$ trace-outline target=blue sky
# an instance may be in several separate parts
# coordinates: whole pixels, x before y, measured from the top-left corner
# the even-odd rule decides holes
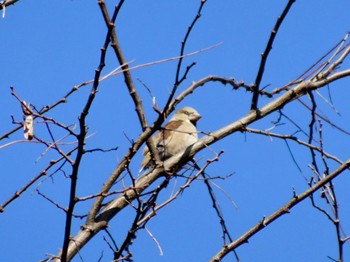
[[[11,115],[20,122],[22,115],[18,101],[11,95],[10,86],[14,86],[18,95],[39,109],[58,100],[75,85],[93,79],[106,33],[106,28],[96,1],[21,1],[7,8],[5,17],[0,20],[1,43],[0,56],[0,99],[2,107],[0,111],[0,135],[16,127],[11,120]],[[292,197],[292,187],[299,193],[308,187],[304,177],[313,175],[307,166],[310,162],[309,151],[294,144],[289,144],[301,169],[301,174],[293,162],[284,141],[250,134],[236,133],[210,147],[214,151],[226,150],[218,162],[213,164],[207,172],[213,176],[235,174],[228,179],[214,181],[235,200],[236,208],[218,188],[217,193],[228,225],[233,237],[238,237],[265,216],[272,213]],[[218,1],[208,0],[187,44],[185,54],[222,42],[221,46],[184,59],[185,66],[195,61],[196,64],[179,90],[185,89],[190,83],[210,74],[236,78],[249,84],[254,82],[262,52],[274,24],[287,1]],[[296,1],[281,28],[270,55],[262,83],[272,89],[283,85],[295,78],[337,43],[349,31],[348,12],[350,5],[349,0]],[[148,224],[148,228],[159,242],[164,253],[161,257],[157,246],[145,231],[140,231],[132,249],[136,261],[206,261],[219,250],[222,244],[220,227],[203,182],[197,180],[179,199],[163,210]],[[36,187],[65,207],[68,200],[69,182],[61,172],[45,179],[30,188],[0,214],[1,249],[0,261],[37,261],[49,254],[55,254],[62,243],[65,214],[35,192]],[[116,152],[85,155],[79,179],[78,196],[90,195],[98,190],[129,146],[128,137],[135,140],[141,131],[132,103],[122,78],[119,74],[102,82],[88,119],[89,132],[94,135],[88,140],[87,148],[106,148],[120,146]],[[133,66],[178,55],[183,37],[197,10],[200,1],[126,1],[117,20],[118,35],[126,58]],[[329,261],[326,256],[337,257],[335,230],[326,218],[310,206],[310,201],[306,200],[286,215],[252,238],[237,250],[242,261]],[[234,91],[228,86],[208,84],[180,104],[194,106],[203,116],[198,125],[201,131],[210,132],[236,120],[249,110],[250,94],[242,90]],[[51,159],[57,157],[53,151],[43,155],[45,149],[42,145],[33,143],[19,143],[0,150],[1,175],[0,198],[1,204],[43,169]],[[142,99],[150,123],[156,115],[152,109],[152,100],[138,78],[151,89],[160,107],[164,106],[175,77],[176,62],[169,62],[131,71]],[[324,103],[320,102],[320,110],[337,124],[349,130],[350,111],[346,89],[350,82],[349,78],[329,85],[334,103],[341,114],[340,117]],[[85,86],[69,98],[68,102],[49,112],[48,116],[68,125],[76,122],[92,86]],[[345,161],[348,157],[349,137],[324,123],[325,149]],[[84,262],[97,261],[103,253],[102,261],[111,261],[110,251],[102,239],[105,233],[100,233],[81,253]],[[341,218],[345,221],[350,219],[349,180],[345,175],[335,180],[339,196]],[[286,107],[284,112],[306,127],[310,119],[309,112],[298,103]],[[130,210],[125,210],[109,227],[118,239],[122,239],[130,220]],[[112,51],[108,52],[104,76],[119,65]],[[256,123],[251,127],[265,129],[270,128],[277,115],[272,115]],[[43,123],[37,123],[35,129],[37,135],[44,139],[49,137]],[[208,149],[198,153],[196,157],[203,163],[214,154]],[[164,200],[182,180],[178,179],[172,182],[161,196]],[[24,137],[21,131],[0,142],[0,146]],[[285,120],[286,125],[280,127],[275,132],[292,133],[296,130]],[[130,167],[136,172],[142,159],[139,153]],[[77,213],[83,213],[92,203],[85,203],[77,207]],[[83,221],[76,220],[71,234],[76,233]],[[62,130],[54,129],[55,137],[63,136]],[[350,257],[349,246],[345,245],[345,256]],[[109,0],[108,5],[111,11],[116,3]],[[345,222],[344,230],[349,233],[350,227]],[[233,261],[233,255],[228,255],[225,261]],[[264,97],[260,105],[269,101]],[[349,62],[344,62],[344,68],[349,67]],[[321,92],[327,97],[327,89]],[[81,261],[78,256],[73,261]]]

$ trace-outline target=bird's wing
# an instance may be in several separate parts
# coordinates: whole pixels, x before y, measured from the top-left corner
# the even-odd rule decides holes
[[[171,138],[171,136],[175,133],[173,132],[179,131],[179,127],[184,124],[184,121],[180,120],[174,120],[169,122],[168,122],[158,134],[159,134],[159,139],[164,140]],[[159,142],[159,140],[158,141],[155,142]]]
[[[166,144],[166,140],[171,138],[172,134],[173,136],[173,131],[174,131],[180,127],[183,122],[182,120],[175,120],[168,122],[163,128],[154,135],[153,140],[155,144],[156,147],[158,147],[158,145],[162,145]],[[143,151],[143,155],[145,155],[149,153],[149,150],[147,146],[145,146]]]

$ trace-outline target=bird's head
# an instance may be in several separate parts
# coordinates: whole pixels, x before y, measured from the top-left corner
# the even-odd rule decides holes
[[[201,117],[201,116],[194,108],[185,106],[177,111],[176,112],[172,118],[172,120],[177,120],[188,121],[192,123],[194,125],[196,125],[196,123]]]

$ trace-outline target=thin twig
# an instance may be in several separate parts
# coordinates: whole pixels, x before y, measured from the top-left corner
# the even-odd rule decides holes
[[[251,105],[251,110],[256,110],[258,106],[258,102],[259,92],[261,82],[265,69],[265,67],[269,54],[272,49],[273,43],[280,27],[288,13],[295,0],[289,0],[281,15],[278,18],[272,31],[271,32],[270,37],[268,41],[264,51],[261,55],[261,59],[259,69],[253,87],[253,93]]]

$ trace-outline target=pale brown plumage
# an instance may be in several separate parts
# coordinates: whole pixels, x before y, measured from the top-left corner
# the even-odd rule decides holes
[[[153,140],[159,154],[160,160],[165,160],[185,150],[189,146],[193,144],[198,140],[198,136],[196,127],[196,123],[202,116],[194,109],[190,107],[184,107],[179,109],[170,120],[159,132],[154,135]],[[152,161],[150,153],[147,145],[143,150],[144,158],[141,165],[142,166],[141,171],[146,168],[152,165]]]

